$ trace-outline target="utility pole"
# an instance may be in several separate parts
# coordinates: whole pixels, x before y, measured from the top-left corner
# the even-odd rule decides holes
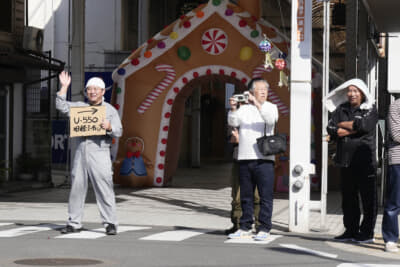
[[[72,38],[71,41],[71,64],[70,68],[71,72],[71,101],[83,101],[83,96],[82,91],[84,88],[84,84],[85,80],[84,76],[85,56],[85,0],[72,0],[72,17],[71,21],[72,25],[72,31],[70,34]],[[70,139],[70,143],[69,147],[70,151],[75,151],[77,144],[74,139]],[[74,162],[74,153],[70,152],[70,163]]]
[[[84,76],[85,54],[85,0],[72,0],[72,21],[71,19],[72,26],[72,30],[71,34],[72,38],[71,63],[71,95],[72,101],[82,101],[83,99],[82,91],[84,87]]]
[[[312,0],[298,0],[292,1],[291,46],[291,65],[290,98],[291,107],[290,110],[290,162],[289,201],[289,231],[305,233],[309,231],[310,191],[310,175],[315,172],[315,167],[310,162],[311,156],[311,71],[312,13]]]

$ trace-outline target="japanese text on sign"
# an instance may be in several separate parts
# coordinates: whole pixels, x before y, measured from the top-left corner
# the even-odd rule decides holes
[[[305,0],[298,0],[297,19],[297,41],[302,42],[304,41],[305,25]]]
[[[106,130],[101,127],[102,120],[106,118],[105,113],[106,115],[105,106],[89,106],[85,107],[71,107],[70,112],[70,137],[85,136],[102,135],[106,135]]]

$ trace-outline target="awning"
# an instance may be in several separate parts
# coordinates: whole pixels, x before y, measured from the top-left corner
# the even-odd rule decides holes
[[[29,83],[28,76],[26,72],[33,69],[40,70],[48,70],[58,72],[63,71],[65,63],[59,60],[50,57],[44,54],[39,53],[31,51],[21,50],[17,51],[12,51],[0,52],[0,83],[13,83],[17,82],[24,83]]]

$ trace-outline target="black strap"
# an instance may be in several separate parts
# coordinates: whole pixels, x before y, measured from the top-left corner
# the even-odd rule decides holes
[[[274,134],[278,134],[278,132],[276,128],[277,128],[275,124],[274,130]],[[265,122],[264,129],[264,136],[266,136],[266,124]]]

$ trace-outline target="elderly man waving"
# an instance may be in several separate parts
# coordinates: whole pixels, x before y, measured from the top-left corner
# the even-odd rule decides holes
[[[114,107],[104,101],[105,85],[102,79],[95,77],[88,80],[85,88],[85,92],[89,103],[81,102],[70,102],[66,100],[66,93],[71,82],[71,78],[67,72],[63,71],[59,76],[61,87],[56,97],[56,108],[63,113],[69,115],[70,107],[83,106],[97,106],[101,105],[106,107],[106,118],[101,122],[101,127],[106,130],[106,135],[100,136],[95,136],[75,137],[74,140],[78,143],[74,152],[74,158],[71,175],[71,189],[69,198],[68,211],[69,217],[66,227],[60,231],[64,234],[78,232],[82,230],[82,223],[83,211],[88,185],[88,178],[93,187],[103,223],[107,235],[115,235],[117,231],[116,227],[117,223],[116,212],[115,196],[113,188],[112,171],[112,164],[111,160],[110,149],[113,137],[120,137],[122,134],[122,125],[118,113]]]

